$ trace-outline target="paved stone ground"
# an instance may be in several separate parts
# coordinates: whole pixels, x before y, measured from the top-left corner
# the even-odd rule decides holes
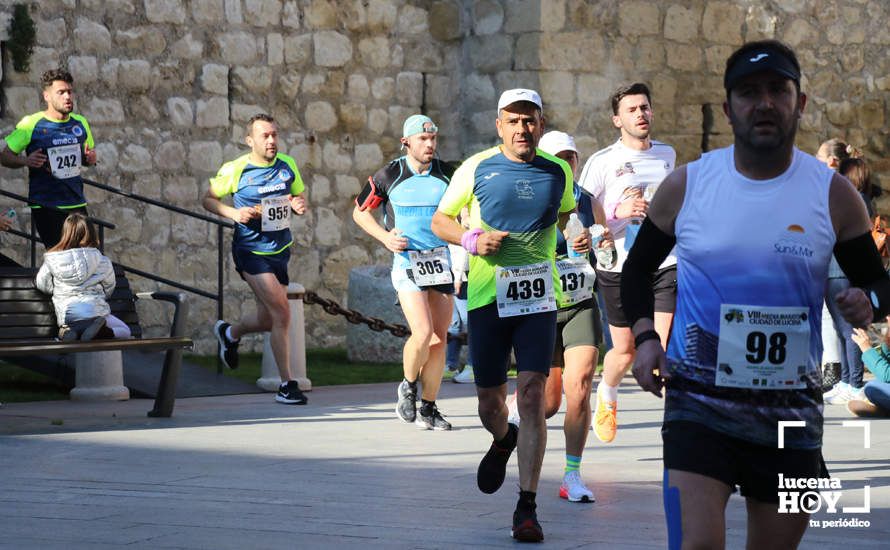
[[[394,384],[316,388],[307,407],[279,406],[269,394],[178,399],[173,419],[148,419],[144,413],[151,408],[148,400],[95,404],[62,401],[5,405],[0,416],[0,549],[209,548],[431,548],[512,547],[509,526],[518,487],[514,457],[504,487],[494,495],[484,495],[475,488],[475,469],[490,440],[477,421],[473,387],[444,384],[440,406],[457,429],[449,433],[423,432],[394,419]],[[667,547],[661,500],[660,402],[626,384],[621,393],[621,428],[614,444],[602,445],[591,434],[581,470],[598,497],[596,504],[573,504],[556,498],[565,455],[560,414],[549,423],[549,441],[538,499],[547,548],[651,549]],[[890,537],[890,444],[889,421],[871,421],[871,449],[862,449],[862,428],[841,428],[846,412],[840,407],[828,408],[825,460],[845,486],[840,505],[861,506],[864,484],[872,485],[870,514],[816,514],[815,520],[856,517],[872,522],[869,528],[810,528],[802,548],[886,548]],[[728,548],[744,547],[744,501],[733,495],[728,506]]]

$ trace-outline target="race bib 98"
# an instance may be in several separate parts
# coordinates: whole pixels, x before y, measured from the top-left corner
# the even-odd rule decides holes
[[[722,304],[721,314],[716,376],[716,385],[734,387],[760,389],[797,389],[805,387],[805,378],[808,364],[810,332],[808,307],[771,307]]]

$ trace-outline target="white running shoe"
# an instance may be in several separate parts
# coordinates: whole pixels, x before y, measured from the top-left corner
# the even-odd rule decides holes
[[[849,397],[848,401],[857,400],[862,401],[867,399],[864,392],[864,386],[859,388],[853,388],[851,385],[848,390],[848,397]]]
[[[517,397],[515,392],[507,397],[506,402],[508,409],[508,423],[510,423],[519,426],[520,422],[520,416],[518,410]]]
[[[852,388],[848,383],[842,382],[838,382],[830,391],[823,394],[823,400],[826,404],[837,405],[842,405],[850,401]]]
[[[592,491],[588,489],[581,478],[579,471],[572,471],[565,474],[564,478],[559,490],[559,497],[567,500],[571,502],[596,502]]]
[[[451,379],[454,383],[469,384],[474,383],[474,375],[472,366],[466,364],[463,369]]]

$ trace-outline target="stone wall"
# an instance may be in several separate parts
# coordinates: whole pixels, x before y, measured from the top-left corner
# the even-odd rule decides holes
[[[703,1],[457,0],[45,0],[29,2],[39,33],[30,73],[16,73],[5,58],[2,69],[3,112],[0,128],[5,135],[23,115],[42,109],[37,82],[45,68],[66,65],[75,76],[79,110],[90,119],[101,163],[87,177],[200,212],[207,180],[222,162],[243,153],[243,123],[257,111],[269,111],[281,122],[283,151],[296,158],[309,191],[310,213],[294,222],[296,245],[291,278],[327,297],[345,301],[349,269],[358,265],[389,262],[389,254],[350,222],[351,200],[364,179],[385,161],[397,155],[401,121],[412,112],[428,112],[441,127],[441,157],[454,160],[494,143],[494,106],[499,92],[507,87],[526,86],[541,90],[550,127],[574,133],[584,158],[616,139],[606,98],[617,85],[641,79],[653,85],[656,138],[676,146],[681,161],[693,160],[702,150],[727,144],[732,138],[721,109],[723,61],[733,48],[746,40],[773,36],[794,45],[801,59],[810,100],[797,142],[811,152],[822,139],[838,135],[863,148],[881,179],[887,179],[887,91],[890,87],[890,37],[883,28],[890,6],[878,0]],[[206,224],[91,189],[91,213],[119,225],[108,237],[107,254],[120,261],[213,291],[216,282],[215,229]],[[343,345],[346,323],[310,306],[306,312],[309,346]],[[213,350],[209,328],[215,315],[214,302],[195,296],[190,323],[201,352]],[[226,253],[227,319],[253,306],[249,290],[234,271]],[[25,172],[0,169],[0,187],[26,194]],[[21,240],[4,235],[3,252],[24,259]],[[11,13],[12,0],[0,0],[0,23]],[[146,310],[147,324],[159,326],[160,311]],[[156,288],[154,282],[133,278],[137,289]]]

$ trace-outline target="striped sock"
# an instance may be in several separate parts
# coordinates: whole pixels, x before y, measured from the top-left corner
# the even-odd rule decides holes
[[[582,457],[566,454],[566,461],[565,474],[573,471],[579,471],[581,463]]]

